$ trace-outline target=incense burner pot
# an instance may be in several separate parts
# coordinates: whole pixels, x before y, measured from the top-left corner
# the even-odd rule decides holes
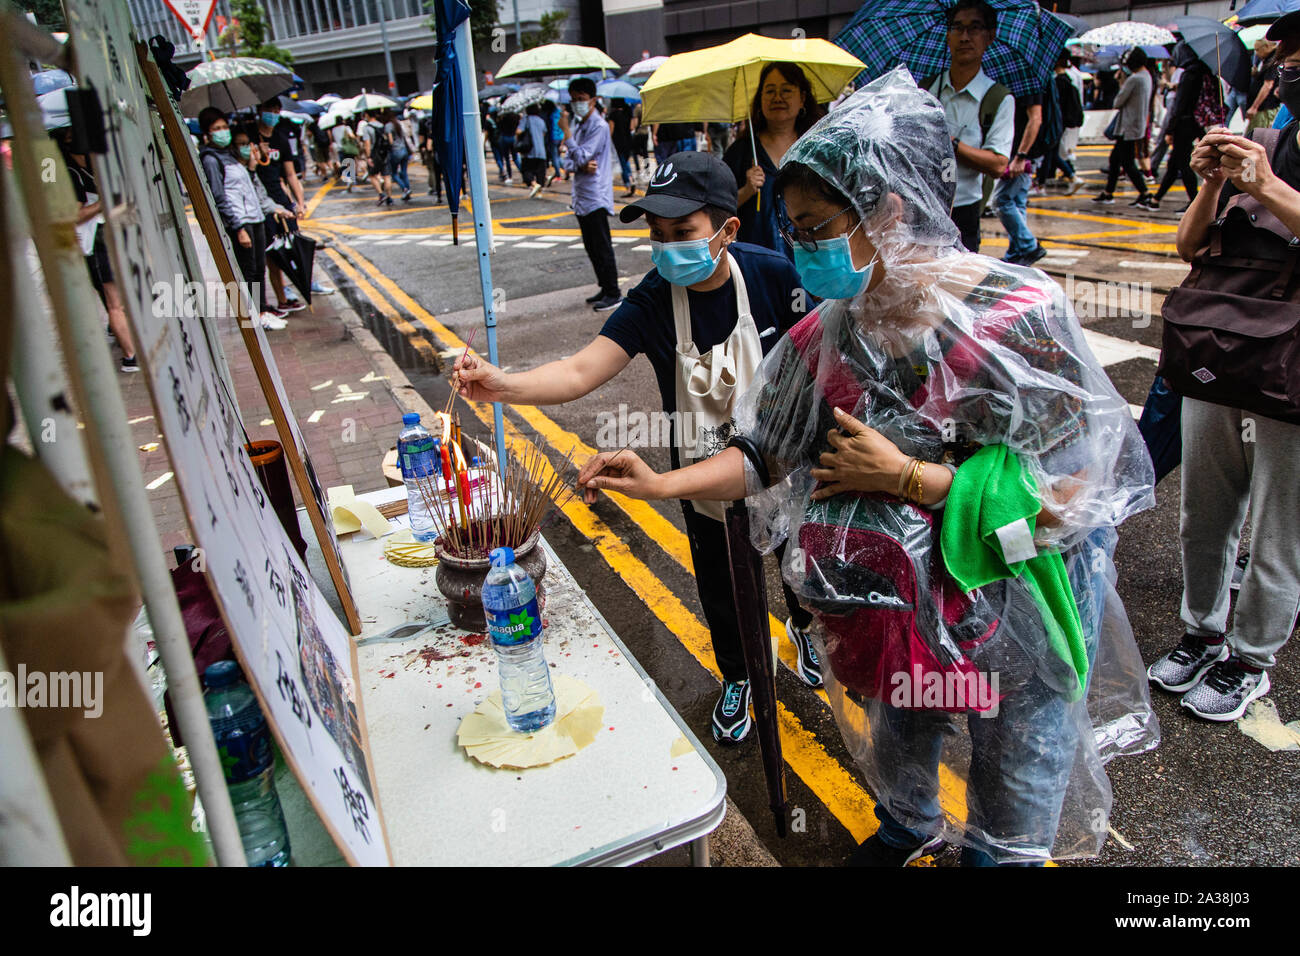
[[[453,625],[466,631],[481,632],[487,627],[482,604],[482,588],[491,563],[488,558],[461,558],[445,551],[440,539],[434,543],[438,562],[435,572],[435,583],[448,604],[448,614]],[[545,599],[543,581],[547,566],[545,551],[539,546],[540,532],[536,531],[525,543],[515,550],[515,562],[528,573],[536,586],[539,608],[544,609]]]

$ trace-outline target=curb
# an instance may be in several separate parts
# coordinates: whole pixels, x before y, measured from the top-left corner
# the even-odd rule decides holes
[[[387,389],[395,403],[401,410],[418,413],[424,421],[432,420],[435,411],[420,395],[403,370],[388,352],[345,298],[344,303],[336,310],[346,332],[365,353],[375,373],[383,377]]]

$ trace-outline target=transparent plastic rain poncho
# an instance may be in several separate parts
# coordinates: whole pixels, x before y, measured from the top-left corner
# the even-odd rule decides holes
[[[953,195],[952,154],[942,110],[900,67],[851,96],[793,145],[782,162],[806,165],[853,203],[886,273],[876,288],[853,299],[825,301],[768,355],[737,410],[738,433],[752,439],[769,467],[768,488],[761,488],[747,465],[754,543],[764,553],[789,540],[782,574],[817,618],[814,630],[838,724],[880,807],[914,834],[935,834],[1009,862],[1097,855],[1106,835],[1112,795],[1103,765],[1113,755],[1147,750],[1159,743],[1144,668],[1114,584],[1113,550],[1119,523],[1154,503],[1152,466],[1128,407],[1103,372],[1059,286],[1039,271],[964,252],[948,213]],[[1062,554],[1089,659],[1085,677],[1049,647],[1043,613],[1019,576],[964,593],[943,567],[939,535],[946,510],[919,508],[892,495],[844,493],[816,503],[810,470],[829,446],[833,404],[881,432],[910,456],[959,468],[981,446],[1005,444],[1034,482],[1051,527],[1037,527],[1038,551]]]

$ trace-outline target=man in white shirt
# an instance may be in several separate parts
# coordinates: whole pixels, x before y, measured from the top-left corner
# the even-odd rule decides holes
[[[980,216],[986,201],[985,177],[1000,177],[1007,166],[1012,147],[1015,102],[1007,89],[987,76],[981,68],[983,54],[996,35],[996,12],[983,0],[961,0],[948,11],[948,41],[952,65],[929,85],[929,89],[943,104],[954,149],[956,189],[951,217],[959,230],[963,244],[972,252],[978,252],[980,244]]]

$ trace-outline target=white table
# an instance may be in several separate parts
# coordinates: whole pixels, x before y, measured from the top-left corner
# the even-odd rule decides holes
[[[621,642],[544,540],[547,555],[545,652],[556,673],[565,673],[596,689],[605,708],[603,727],[595,741],[577,754],[548,766],[521,771],[490,768],[468,757],[455,741],[458,722],[499,685],[490,640],[466,644],[466,633],[448,625],[405,642],[365,643],[366,638],[408,621],[446,619],[446,603],[435,587],[434,569],[403,569],[382,560],[383,542],[363,532],[342,538],[341,549],[364,626],[358,650],[359,676],[379,798],[396,865],[628,865],[689,841],[694,865],[708,865],[708,835],[724,817],[726,781],[723,773]],[[401,487],[361,496],[376,504],[405,495]]]

